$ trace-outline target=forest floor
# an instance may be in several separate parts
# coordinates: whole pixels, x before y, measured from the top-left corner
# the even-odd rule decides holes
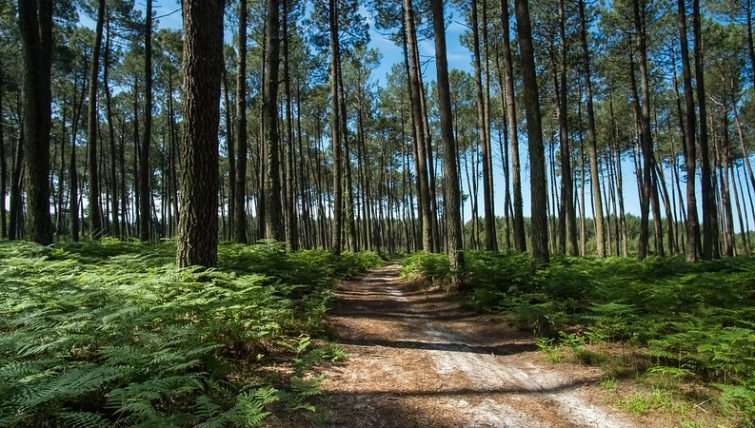
[[[330,397],[327,426],[348,427],[521,427],[556,427],[587,426],[612,427],[637,426],[664,426],[663,422],[626,414],[610,405],[606,390],[600,387],[601,370],[581,365],[549,363],[538,351],[531,336],[506,325],[499,317],[479,314],[462,309],[455,300],[441,289],[419,289],[399,276],[399,265],[388,265],[351,280],[342,282],[336,293],[336,301],[328,321],[336,342],[349,353],[344,364],[325,368],[322,392]]]

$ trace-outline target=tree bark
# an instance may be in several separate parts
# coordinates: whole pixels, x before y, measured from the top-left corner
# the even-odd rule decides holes
[[[418,75],[419,71],[417,66],[419,62],[417,57],[416,40],[416,31],[414,21],[414,12],[411,0],[403,0],[404,18],[404,26],[407,44],[409,72],[410,104],[414,126],[416,161],[417,168],[415,176],[418,184],[420,208],[420,212],[422,220],[422,239],[424,252],[433,252],[432,215],[430,205],[430,196],[428,183],[427,160],[425,141],[425,133],[424,122],[421,109],[419,84]]]
[[[484,212],[485,249],[494,252],[497,248],[495,229],[495,217],[493,203],[492,176],[490,169],[491,164],[490,141],[486,109],[487,105],[483,92],[482,72],[479,29],[480,24],[478,19],[477,0],[471,0],[471,23],[473,38],[474,77],[477,101],[477,124],[479,132],[482,161]],[[487,22],[481,24],[486,26]]]
[[[715,191],[713,187],[708,140],[706,97],[704,82],[704,61],[702,49],[702,38],[699,0],[693,0],[693,24],[696,91],[699,117],[699,135],[702,183],[701,188],[702,193],[703,229],[702,256],[704,260],[714,257],[714,250],[717,246],[716,229],[718,224],[715,203]]]
[[[586,100],[587,118],[587,133],[590,167],[590,179],[592,187],[594,210],[597,249],[598,257],[606,257],[602,194],[599,179],[599,164],[597,150],[597,143],[591,71],[589,48],[588,48],[584,0],[578,0],[580,24],[580,39],[582,50],[582,58]]]
[[[265,172],[265,219],[266,223],[265,232],[265,238],[283,242],[285,238],[284,221],[281,197],[282,189],[280,179],[280,139],[278,129],[278,88],[280,40],[279,30],[280,26],[279,18],[280,0],[268,0],[267,5],[266,34],[267,45],[265,59],[265,65],[266,73],[264,81],[264,88],[262,113],[267,160]]]
[[[247,90],[246,83],[247,27],[247,0],[239,0],[238,55],[236,94],[236,133],[237,145],[234,194],[234,210],[233,239],[238,242],[243,243],[247,242],[246,185],[247,151],[247,135],[246,94]]]
[[[87,134],[88,138],[87,153],[89,221],[91,238],[97,240],[103,235],[103,225],[102,210],[100,204],[100,187],[98,165],[98,143],[97,139],[98,135],[97,90],[99,79],[99,72],[100,56],[106,4],[105,0],[99,0],[94,43],[90,72],[88,98]]]
[[[642,160],[643,166],[641,179],[641,215],[640,238],[638,249],[638,259],[642,260],[647,256],[649,233],[649,213],[653,182],[652,173],[653,145],[650,122],[650,106],[645,25],[644,24],[645,0],[633,0],[632,4],[635,30],[635,40],[637,51],[639,56],[638,61],[642,96],[639,101],[640,107],[639,121],[640,125],[640,143],[642,150]]]
[[[537,260],[547,263],[549,259],[546,178],[540,107],[531,28],[528,0],[518,0],[515,7],[517,23],[518,40],[520,48],[523,95],[527,125],[530,164],[532,243],[532,254]]]
[[[107,34],[104,57],[103,72],[103,82],[105,91],[110,151],[110,177],[112,193],[111,196],[111,212],[113,227],[113,236],[122,237],[122,233],[120,229],[118,195],[116,160],[117,154],[115,138],[115,132],[112,107],[112,99],[109,81],[110,58],[111,48],[110,18],[108,17],[106,23]],[[172,93],[168,95],[172,98]]]
[[[464,258],[462,250],[462,239],[460,198],[456,144],[454,140],[451,118],[451,109],[445,34],[443,0],[432,0],[431,4],[435,42],[437,80],[441,138],[443,142],[444,157],[443,168],[445,193],[444,197],[447,235],[447,248],[454,285],[462,287],[462,275],[464,267]]]
[[[183,0],[183,13],[184,39],[183,45],[184,101],[184,127],[181,162],[181,198],[177,246],[177,267],[196,265],[211,267],[217,264],[219,163],[218,148],[218,139],[220,87],[223,67],[223,30],[224,0]]]
[[[24,159],[23,126],[19,132],[14,152],[13,168],[11,180],[10,199],[10,215],[8,229],[8,238],[12,240],[22,239],[22,222],[23,218],[22,197],[22,191],[24,164]]]
[[[677,9],[678,23],[680,38],[680,46],[682,66],[684,99],[685,99],[686,116],[684,138],[685,136],[685,166],[687,178],[686,183],[687,213],[686,232],[687,240],[685,250],[687,261],[695,261],[698,257],[698,249],[700,245],[700,231],[697,213],[697,206],[695,184],[697,154],[695,137],[696,133],[696,119],[691,80],[691,72],[689,62],[685,0],[677,0]]]
[[[153,85],[152,64],[152,28],[153,22],[152,0],[146,0],[145,39],[145,94],[144,117],[144,130],[140,149],[139,166],[140,210],[140,240],[144,242],[150,240],[151,224],[151,202],[152,202],[150,181],[151,177],[150,159],[150,148],[152,135],[152,111],[153,99],[152,89]]]
[[[513,68],[510,35],[510,18],[507,0],[501,0],[500,5],[503,42],[502,43],[503,73],[506,96],[506,104],[505,109],[508,128],[511,152],[511,160],[513,200],[513,228],[514,244],[517,251],[522,252],[526,251],[526,243],[523,210],[523,201],[522,197],[518,131],[517,130],[518,125],[516,113]]]
[[[52,229],[49,198],[50,194],[49,181],[50,157],[49,153],[51,122],[51,74],[53,42],[52,32],[53,24],[53,0],[18,0],[18,6],[23,62],[23,128],[24,156],[27,184],[28,232],[31,240],[44,245],[52,244]]]
[[[342,155],[341,117],[340,99],[338,82],[340,59],[339,34],[337,0],[329,0],[329,23],[331,58],[331,84],[332,106],[331,141],[333,152],[333,208],[332,243],[331,248],[334,254],[339,255],[342,249],[343,221],[343,180],[342,166],[343,162]]]
[[[559,79],[560,87],[558,91],[559,107],[559,121],[561,180],[560,184],[561,206],[561,214],[564,230],[561,236],[566,238],[566,242],[561,244],[571,257],[578,255],[578,249],[576,229],[576,219],[575,215],[571,161],[571,152],[568,127],[568,87],[566,82],[567,70],[567,51],[565,26],[566,17],[564,0],[559,0]]]
[[[232,107],[230,101],[227,74],[227,72],[224,66],[222,82],[224,99],[224,113],[226,132],[226,148],[227,152],[229,176],[228,181],[229,190],[228,205],[228,218],[227,239],[232,239],[235,222],[235,199],[236,177],[236,165],[235,146],[236,142],[233,131],[234,124],[231,117]]]
[[[287,204],[286,205],[286,228],[285,233],[287,250],[294,251],[299,248],[299,234],[297,225],[296,206],[296,193],[295,189],[296,179],[294,160],[295,145],[293,127],[291,78],[290,67],[289,34],[289,19],[288,0],[282,0],[283,14],[283,41],[284,59],[283,63],[284,71],[284,88],[286,95],[286,131],[285,158],[286,170],[285,191]]]

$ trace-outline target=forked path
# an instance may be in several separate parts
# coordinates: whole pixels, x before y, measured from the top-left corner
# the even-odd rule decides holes
[[[584,367],[558,367],[543,361],[530,337],[506,326],[500,319],[464,311],[441,291],[430,292],[413,290],[400,278],[398,265],[391,265],[371,271],[364,276],[341,284],[336,294],[337,301],[328,323],[337,336],[336,340],[350,355],[344,364],[326,369],[322,390],[332,398],[329,427],[570,427],[574,426],[621,427],[636,425],[630,417],[602,403],[599,396],[603,392],[597,385],[601,376],[597,370]]]

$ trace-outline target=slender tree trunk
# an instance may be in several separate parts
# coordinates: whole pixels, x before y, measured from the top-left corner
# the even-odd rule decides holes
[[[565,7],[564,0],[559,0],[559,39],[560,61],[559,73],[560,88],[558,92],[559,98],[559,124],[560,146],[561,180],[561,209],[565,229],[566,245],[569,255],[574,256],[578,255],[578,250],[574,201],[571,161],[571,152],[568,125],[568,88],[566,80],[567,72],[567,58],[566,33],[565,29],[566,23]]]
[[[239,33],[237,80],[236,85],[236,131],[237,145],[234,193],[234,210],[233,239],[238,242],[244,243],[248,242],[247,235],[246,192],[247,142],[246,73],[247,39],[247,16],[248,12],[246,0],[239,0],[239,25],[238,29]]]
[[[342,168],[343,162],[342,155],[341,116],[340,99],[338,82],[340,59],[339,34],[337,0],[329,0],[329,23],[331,58],[331,77],[332,107],[331,142],[333,149],[333,193],[334,203],[333,207],[332,250],[336,255],[340,254],[342,247],[343,221],[343,189]]]
[[[106,23],[107,29],[107,35],[105,49],[103,69],[103,82],[105,91],[110,151],[110,177],[112,193],[111,196],[111,213],[113,225],[113,235],[121,237],[122,233],[120,229],[117,183],[115,128],[113,118],[111,89],[110,91],[109,78],[111,43],[110,20],[109,16]]]
[[[673,214],[672,211],[673,207],[666,183],[662,165],[655,164],[655,176],[657,184],[661,192],[661,197],[664,205],[667,225],[667,232],[669,251],[673,256],[675,251],[674,226]]]
[[[730,165],[730,143],[729,128],[728,105],[724,100],[722,115],[722,127],[723,135],[718,150],[721,170],[720,177],[720,184],[722,215],[724,221],[725,251],[726,256],[730,257],[734,256],[736,247],[733,220],[733,213],[730,195],[730,185],[728,172]]]
[[[141,226],[141,199],[142,195],[140,191],[138,162],[140,149],[139,116],[138,111],[139,104],[138,99],[139,88],[138,81],[138,76],[134,76],[133,99],[133,109],[132,113],[133,119],[133,143],[134,153],[132,158],[133,176],[134,206],[134,226],[137,235],[140,235],[139,230]]]
[[[217,263],[219,167],[218,138],[220,88],[223,66],[223,24],[224,0],[183,0],[183,13],[184,41],[183,47],[184,101],[184,128],[181,158],[181,198],[177,246],[177,267],[196,265],[211,267]]]
[[[127,238],[129,234],[129,227],[127,214],[128,214],[126,178],[125,159],[125,136],[126,132],[125,127],[125,118],[120,121],[120,135],[119,142],[120,142],[118,154],[119,158],[119,165],[121,173],[120,181],[121,213],[122,238]]]
[[[440,119],[440,128],[444,149],[444,159],[443,166],[445,195],[444,196],[449,261],[454,285],[462,287],[461,275],[464,269],[464,261],[462,241],[460,197],[456,146],[453,136],[451,117],[451,109],[445,34],[443,4],[442,0],[432,0],[431,4],[435,42],[437,82],[438,90],[438,104]]]
[[[70,164],[70,203],[69,201],[70,209],[70,218],[71,238],[74,242],[78,242],[80,232],[79,209],[79,185],[76,158],[76,152],[75,135],[73,135],[72,142]]]
[[[58,188],[56,198],[56,209],[55,232],[58,236],[64,234],[64,217],[65,203],[64,199],[65,195],[64,191],[65,187],[64,183],[65,179],[66,156],[67,134],[65,125],[67,118],[67,105],[64,101],[61,114],[62,134],[60,141],[60,167],[58,171]]]
[[[266,238],[283,242],[285,237],[283,210],[281,198],[282,190],[280,179],[280,139],[278,127],[278,104],[280,37],[279,33],[280,23],[279,18],[280,0],[268,0],[267,5],[266,33],[267,45],[265,60],[266,75],[264,81],[263,108],[262,112],[267,161],[265,171],[265,202]],[[237,186],[236,192],[241,191]]]
[[[170,172],[167,178],[170,184],[170,199],[174,216],[171,221],[171,236],[175,236],[179,216],[177,167],[178,165],[177,155],[179,142],[179,137],[176,128],[176,123],[173,94],[173,74],[169,70],[168,81],[168,93],[169,91],[168,104],[170,143],[169,156]]]
[[[416,46],[416,32],[414,24],[414,13],[411,0],[403,0],[404,16],[404,27],[406,35],[407,47],[409,58],[409,80],[411,108],[414,128],[417,170],[415,176],[418,184],[420,208],[422,223],[422,236],[423,248],[425,252],[432,252],[433,248],[432,222],[430,208],[430,200],[428,183],[426,147],[424,142],[425,138],[425,131],[421,109],[418,75],[419,71],[417,67],[418,62]]]
[[[152,88],[153,84],[152,67],[152,27],[153,23],[152,0],[146,0],[145,41],[145,94],[144,117],[144,132],[142,136],[142,141],[140,149],[139,169],[140,207],[140,240],[149,242],[151,229],[151,205],[152,199],[150,182],[151,176],[150,159],[150,147],[152,135]]]
[[[338,64],[337,77],[338,88],[340,96],[340,107],[341,111],[340,118],[341,135],[343,147],[343,166],[345,174],[342,180],[346,193],[345,211],[343,217],[348,235],[348,247],[351,252],[358,251],[357,242],[357,233],[355,221],[354,203],[351,166],[350,142],[348,136],[347,123],[348,119],[347,110],[347,99],[343,81],[342,68],[339,60]]]
[[[522,252],[526,251],[526,246],[521,185],[521,174],[519,150],[518,125],[516,114],[514,82],[510,35],[510,20],[508,0],[501,0],[500,4],[502,33],[503,80],[506,96],[505,111],[508,128],[511,153],[511,176],[513,196],[513,228],[514,244],[517,251]]]
[[[235,223],[235,200],[236,178],[236,166],[235,143],[233,128],[232,113],[232,107],[230,101],[227,77],[227,72],[224,65],[223,75],[224,113],[225,118],[226,138],[225,137],[227,151],[229,176],[228,183],[229,190],[228,203],[228,222],[229,226],[228,231],[228,239],[233,238],[233,230]]]
[[[634,21],[636,49],[639,56],[638,63],[642,96],[640,100],[640,143],[642,150],[642,161],[643,165],[641,178],[642,188],[640,239],[638,250],[638,259],[642,260],[647,256],[649,233],[648,223],[653,181],[652,176],[653,145],[650,121],[650,96],[648,76],[646,38],[644,21],[645,11],[645,0],[632,0]]]
[[[22,119],[25,167],[27,178],[26,198],[28,211],[29,239],[44,245],[52,243],[52,228],[49,204],[50,191],[49,184],[50,156],[49,151],[51,123],[51,75],[53,40],[52,32],[53,26],[53,2],[49,0],[19,0],[18,9],[23,61],[23,119]]]
[[[286,206],[286,245],[289,250],[294,251],[299,248],[299,234],[297,225],[296,206],[295,187],[294,156],[295,149],[293,131],[292,102],[291,79],[290,73],[289,32],[288,0],[282,0],[283,12],[283,41],[284,59],[283,63],[284,71],[284,87],[286,95],[286,117],[287,139],[284,152],[286,157],[285,161],[287,178],[285,182]]]
[[[731,179],[731,186],[733,191],[737,212],[738,220],[740,227],[740,233],[742,237],[744,251],[744,255],[748,257],[751,255],[751,251],[748,238],[747,240],[748,229],[745,225],[745,221],[742,212],[742,208],[740,204],[739,192],[735,175],[735,171],[734,166],[730,166],[729,171]]]
[[[530,164],[532,241],[533,255],[536,259],[547,263],[549,259],[548,244],[548,227],[546,193],[546,178],[540,107],[533,47],[528,0],[521,0],[516,2],[516,14],[521,61],[521,69],[523,93],[527,123]]]
[[[97,101],[97,90],[99,78],[99,68],[102,37],[106,4],[105,0],[99,0],[94,44],[90,72],[88,99],[88,112],[87,121],[88,143],[87,148],[88,186],[89,222],[91,237],[96,240],[103,235],[103,221],[100,203],[100,189],[97,153],[98,122]]]
[[[19,135],[16,143],[14,152],[13,169],[11,180],[10,203],[10,213],[8,235],[9,240],[22,239],[22,222],[23,218],[22,197],[22,191],[24,164],[24,140],[23,136],[24,132],[23,127],[19,131]]]
[[[585,88],[587,116],[587,134],[590,165],[590,179],[592,187],[593,201],[595,216],[596,241],[597,247],[598,257],[605,257],[606,253],[605,247],[603,209],[602,197],[599,176],[595,115],[593,103],[593,95],[591,70],[589,48],[588,49],[585,10],[585,4],[584,0],[578,0],[580,24],[580,36],[583,72]]]
[[[715,203],[715,192],[713,187],[711,167],[709,156],[707,121],[706,96],[704,82],[704,64],[699,0],[693,0],[693,23],[695,78],[699,120],[699,136],[702,184],[703,214],[703,230],[702,255],[703,259],[711,259],[714,255],[714,247],[718,246],[715,230],[718,224]]]
[[[700,245],[700,231],[697,213],[697,206],[695,184],[697,154],[695,138],[696,134],[696,119],[691,80],[691,72],[689,62],[686,16],[686,6],[684,0],[677,0],[677,10],[683,78],[683,87],[686,111],[686,123],[684,135],[685,139],[685,166],[687,178],[686,183],[687,214],[686,231],[687,239],[685,253],[688,261],[695,261],[698,257],[698,249]]]
[[[490,159],[490,142],[486,108],[487,106],[483,92],[482,72],[480,46],[479,28],[480,24],[478,20],[477,0],[471,0],[471,23],[473,38],[474,76],[477,100],[477,125],[479,131],[482,161],[484,212],[485,249],[489,251],[495,251],[497,247],[495,232],[495,219],[492,194],[492,174],[489,169],[491,164]],[[483,22],[482,25],[487,25],[487,22]]]

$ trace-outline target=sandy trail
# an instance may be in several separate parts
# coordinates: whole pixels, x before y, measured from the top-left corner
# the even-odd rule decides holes
[[[348,351],[349,357],[345,364],[326,369],[322,391],[331,397],[329,426],[345,427],[627,427],[636,425],[632,418],[602,403],[599,397],[604,392],[596,386],[601,374],[595,369],[571,366],[555,366],[542,360],[529,336],[508,327],[497,318],[466,312],[441,292],[411,291],[398,276],[398,266],[390,265],[376,270],[360,278],[342,283],[336,295],[338,300],[328,322],[337,337],[336,341]]]

